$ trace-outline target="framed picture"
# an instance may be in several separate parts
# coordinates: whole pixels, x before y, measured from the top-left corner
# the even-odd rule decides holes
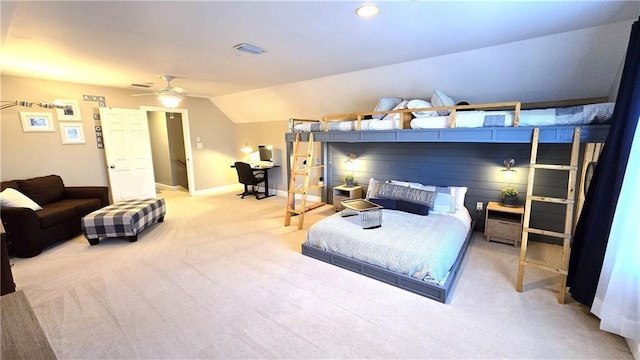
[[[79,102],[74,100],[67,100],[55,99],[54,102],[57,105],[63,105],[66,107],[61,109],[56,109],[58,121],[82,121],[80,111]]]
[[[85,138],[83,129],[83,125],[81,123],[77,124],[66,124],[60,123],[59,125],[60,129],[62,144],[85,144]]]
[[[53,122],[52,113],[23,112],[20,112],[20,117],[22,125],[23,132],[55,132]]]

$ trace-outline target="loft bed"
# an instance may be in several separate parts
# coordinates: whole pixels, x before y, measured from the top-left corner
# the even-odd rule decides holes
[[[610,119],[613,112],[614,104],[602,98],[543,103],[523,104],[519,102],[508,102],[392,110],[328,115],[320,119],[297,119],[293,118],[289,120],[289,131],[285,136],[285,142],[294,142],[298,132],[302,141],[307,140],[309,132],[313,132],[315,141],[320,142],[465,142],[488,143],[530,143],[534,127],[540,127],[540,143],[571,143],[574,126],[582,126],[581,143],[603,143],[608,133]],[[383,116],[383,119],[370,119],[375,115]]]
[[[288,158],[292,152],[293,143],[299,134],[300,141],[308,141],[308,134],[314,132],[314,141],[321,142],[324,154],[330,143],[360,142],[375,143],[396,142],[415,143],[419,142],[464,143],[530,143],[534,127],[540,127],[539,143],[571,143],[575,126],[581,126],[581,143],[602,143],[606,140],[614,103],[603,103],[604,98],[593,101],[576,100],[542,104],[500,103],[448,106],[328,115],[319,120],[290,119],[289,132],[285,134]],[[446,279],[442,282],[436,283],[425,281],[371,262],[333,251],[320,243],[312,244],[310,236],[311,228],[307,234],[307,241],[301,245],[303,254],[441,302],[446,303],[458,274],[475,227],[472,223]],[[586,108],[592,113],[588,116],[568,120],[561,115],[581,112]],[[414,113],[430,113],[436,111],[448,111],[447,116],[433,114],[432,118],[420,117],[414,118]],[[534,124],[530,120],[537,115],[543,117],[543,123]],[[331,228],[343,230],[346,223],[332,224]],[[376,230],[364,230],[360,237],[369,238],[371,232]],[[320,221],[337,221],[339,213]],[[529,110],[542,108],[547,104],[554,107],[537,112]],[[380,114],[384,116],[382,120],[374,120],[369,117]],[[502,116],[502,124],[498,126],[495,115]],[[437,123],[433,128],[424,128],[426,123]],[[384,117],[392,115],[391,121],[385,122]],[[458,198],[463,207],[464,195]],[[595,102],[601,103],[593,106],[587,104]],[[482,116],[482,122],[473,117]],[[562,116],[549,115],[550,111]],[[415,219],[407,223],[414,224]],[[485,122],[486,116],[491,120]]]

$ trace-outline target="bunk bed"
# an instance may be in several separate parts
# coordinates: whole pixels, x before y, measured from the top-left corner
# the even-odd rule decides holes
[[[571,106],[559,106],[540,109],[537,104],[526,104],[526,110],[520,102],[508,102],[407,109],[328,115],[320,119],[289,119],[289,132],[284,136],[287,142],[294,142],[296,133],[300,133],[304,141],[308,132],[315,132],[315,141],[322,142],[465,142],[530,143],[533,127],[540,127],[540,143],[571,143],[574,126],[582,126],[581,143],[600,143],[605,141],[608,132],[610,119],[613,112],[614,103],[602,101],[598,103],[583,104],[577,101],[546,103],[547,104],[571,104]],[[382,119],[370,118],[377,115],[383,115]],[[417,117],[413,114],[424,115]]]
[[[518,102],[447,106],[328,115],[318,120],[290,119],[288,132],[285,136],[287,155],[291,155],[292,144],[298,135],[301,141],[307,141],[309,133],[314,132],[314,141],[322,143],[324,154],[330,143],[374,143],[405,142],[418,143],[422,142],[475,143],[530,143],[534,128],[539,127],[539,142],[552,144],[571,143],[575,126],[581,126],[581,143],[603,143],[607,136],[614,104],[590,99],[551,103],[554,107],[541,109],[539,104],[522,104]],[[301,245],[303,254],[387,283],[444,303],[449,297],[474,228],[472,224],[444,281],[425,281],[366,260],[358,259],[330,249],[314,234],[307,233],[307,241]],[[587,116],[573,116],[569,123],[554,114],[575,114],[586,109]],[[326,219],[332,228],[342,228],[333,222],[340,220],[338,215],[333,215]],[[489,122],[476,119],[496,115],[502,116],[502,123],[498,125],[494,117]],[[364,230],[361,236],[369,236],[375,230]],[[431,115],[430,119],[423,117],[415,117],[414,113]],[[536,116],[544,118],[541,123],[531,122]],[[428,129],[424,122],[440,124]],[[384,118],[391,115],[391,121],[384,123]],[[383,119],[370,119],[377,115]],[[598,105],[588,105],[597,101]]]

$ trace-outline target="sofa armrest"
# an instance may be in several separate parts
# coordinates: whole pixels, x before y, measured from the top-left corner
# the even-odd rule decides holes
[[[41,239],[41,225],[37,213],[29,208],[7,207],[1,207],[1,214],[2,222],[5,229],[9,250],[11,253],[21,257],[29,257],[34,256],[41,252],[40,237]]]
[[[96,198],[100,199],[102,207],[106,206],[110,204],[109,197],[109,191],[108,187],[100,186],[87,186],[83,187],[65,187],[65,197],[73,199],[81,199]]]

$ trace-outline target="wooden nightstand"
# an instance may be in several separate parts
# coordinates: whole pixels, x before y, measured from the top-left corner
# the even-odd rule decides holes
[[[345,200],[358,199],[362,198],[362,186],[355,186],[349,187],[345,185],[341,185],[333,188],[333,202],[335,212],[341,211],[344,207],[340,203]]]
[[[519,246],[521,240],[524,209],[522,206],[510,207],[505,206],[497,202],[489,202],[486,208],[486,213],[485,234],[488,241],[495,241]]]

